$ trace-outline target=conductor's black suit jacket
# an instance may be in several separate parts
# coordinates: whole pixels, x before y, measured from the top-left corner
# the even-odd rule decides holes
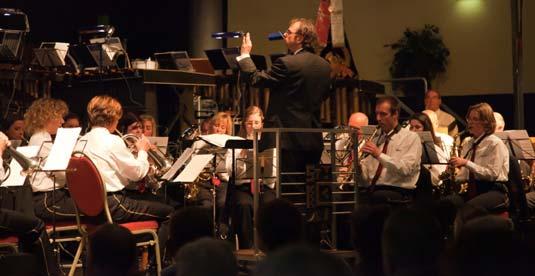
[[[248,58],[242,59],[239,63],[242,73],[250,82],[252,86],[270,88],[270,94],[268,108],[265,117],[265,128],[320,128],[320,104],[327,97],[330,90],[330,65],[326,60],[319,56],[301,49],[296,55],[290,54],[276,60],[269,71],[258,71],[252,60]],[[321,150],[323,146],[321,133],[309,134],[300,133],[281,136],[281,148],[287,150],[310,151]],[[264,148],[274,147],[274,136],[263,134]]]

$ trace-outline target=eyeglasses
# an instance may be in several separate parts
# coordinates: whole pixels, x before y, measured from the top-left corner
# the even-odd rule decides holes
[[[293,32],[289,29],[287,29],[284,34],[284,35],[299,34],[301,33],[299,31]]]

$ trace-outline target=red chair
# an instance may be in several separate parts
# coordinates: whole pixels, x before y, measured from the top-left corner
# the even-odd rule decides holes
[[[15,254],[18,253],[18,246],[19,240],[17,236],[6,236],[0,238],[0,248],[7,248],[11,250],[11,253]]]
[[[71,157],[66,175],[67,179],[67,186],[77,209],[77,221],[80,233],[86,238],[88,233],[81,225],[80,213],[87,217],[97,217],[103,215],[107,223],[113,223],[112,217],[108,206],[107,195],[102,179],[94,163],[87,157],[77,153]],[[157,275],[160,275],[161,269],[161,264],[159,244],[157,233],[158,227],[158,222],[152,219],[147,221],[138,221],[118,224],[128,229],[135,235],[149,234],[153,237],[150,241],[136,243],[138,247],[145,246],[153,246],[156,257]]]

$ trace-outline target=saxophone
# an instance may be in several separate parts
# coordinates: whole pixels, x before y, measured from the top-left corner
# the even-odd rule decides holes
[[[439,175],[439,179],[443,181],[442,190],[442,195],[448,195],[453,193],[462,194],[467,192],[468,187],[467,183],[457,183],[456,178],[459,169],[449,163],[447,169]],[[454,137],[454,141],[450,153],[450,159],[453,157],[460,157],[462,150],[462,144],[460,140],[461,135],[465,133],[465,131],[457,133]]]

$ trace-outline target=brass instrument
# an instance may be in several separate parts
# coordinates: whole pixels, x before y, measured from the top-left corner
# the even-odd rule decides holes
[[[161,150],[156,147],[156,149],[149,149],[147,152],[149,159],[150,166],[148,175],[144,179],[148,186],[156,190],[159,186],[158,182],[161,177],[170,169],[173,163],[172,159],[164,154]],[[123,134],[121,132],[117,131],[130,150],[134,153],[136,151],[135,144],[141,139],[137,136],[132,134],[121,135]]]
[[[340,174],[338,178],[337,177],[337,182],[340,183],[339,188],[340,190],[344,190],[344,186],[350,182],[353,176],[354,167],[354,161],[356,160],[349,159],[348,165],[342,168],[348,174]],[[358,154],[357,152],[358,159],[357,163],[363,160],[363,159],[367,157],[367,153],[362,152],[361,147],[367,142],[372,140],[376,138],[377,133],[381,126],[377,126],[372,134],[368,138],[361,141],[358,145]],[[349,135],[349,141],[346,146],[344,150],[351,150],[353,147],[353,140]]]
[[[439,179],[443,181],[442,190],[442,194],[445,195],[453,193],[461,194],[467,192],[468,188],[467,183],[457,183],[456,178],[459,169],[449,163],[447,169],[439,175]],[[462,150],[462,141],[458,141],[461,136],[465,131],[457,133],[454,137],[454,142],[451,149],[450,154],[450,159],[453,157],[460,157]]]

